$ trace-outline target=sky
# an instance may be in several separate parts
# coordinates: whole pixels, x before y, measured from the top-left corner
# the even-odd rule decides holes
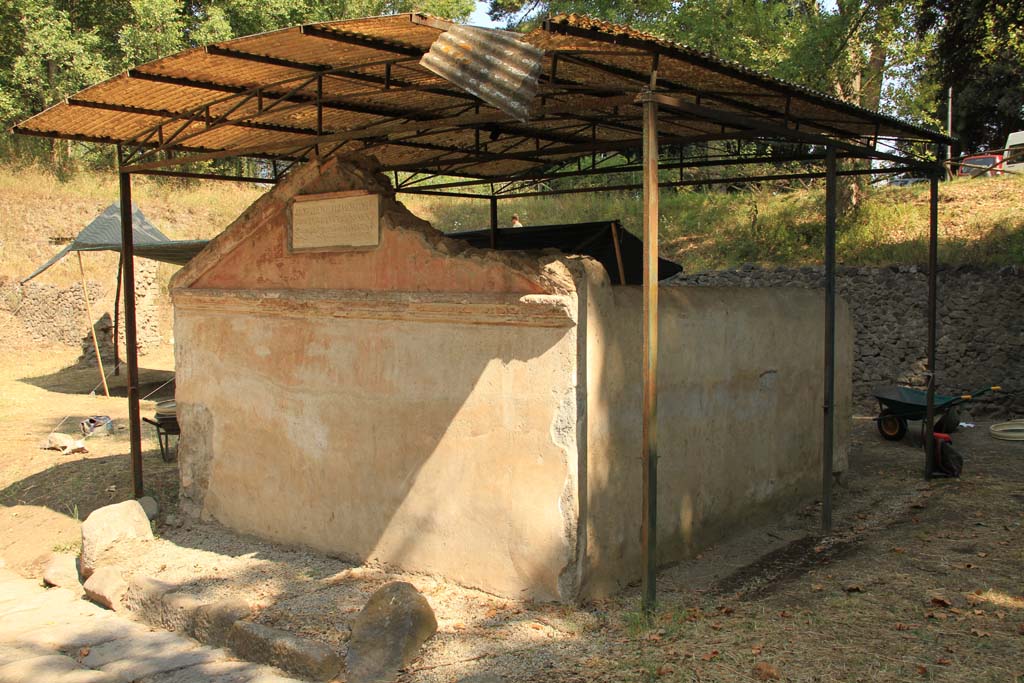
[[[488,3],[477,0],[475,8],[469,19],[468,24],[476,26],[494,28],[499,27],[498,23],[491,20],[487,15]],[[827,10],[831,12],[836,12],[836,0],[824,0],[822,6]]]
[[[469,19],[468,23],[471,25],[491,28],[498,27],[498,24],[490,19],[487,14],[488,4],[487,2],[478,1],[475,8]]]

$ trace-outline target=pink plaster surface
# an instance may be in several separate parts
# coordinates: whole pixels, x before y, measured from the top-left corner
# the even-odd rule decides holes
[[[288,253],[286,231],[287,212],[280,212],[270,221],[226,255],[211,269],[199,277],[192,287],[222,289],[297,289],[497,293],[543,293],[541,286],[498,259],[491,259],[479,252],[475,255],[451,255],[438,250],[429,243],[419,228],[405,229],[382,228],[380,246],[374,249],[330,252]]]

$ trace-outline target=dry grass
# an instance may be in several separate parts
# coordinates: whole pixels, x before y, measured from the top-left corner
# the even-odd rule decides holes
[[[62,347],[41,351],[26,351],[18,354],[17,362],[0,365],[0,413],[5,417],[0,423],[0,506],[27,505],[45,507],[64,515],[81,520],[98,507],[130,498],[132,494],[125,394],[125,373],[108,379],[113,396],[91,395],[99,380],[96,367],[73,366],[74,352]],[[177,468],[175,463],[162,463],[153,429],[143,424],[143,441],[147,491],[171,509],[177,508]],[[87,454],[63,455],[59,452],[39,449],[40,443],[52,430],[76,435],[79,422],[91,415],[109,415],[118,428],[112,436],[86,439]],[[172,357],[166,352],[141,359],[140,388],[143,397],[171,377]],[[142,403],[144,415],[152,412],[155,399],[167,397],[166,388]]]
[[[36,168],[8,168],[0,170],[0,278],[22,279],[61,248],[50,243],[50,237],[71,238],[119,197],[116,175],[83,173],[62,182],[49,172]],[[133,202],[156,227],[173,239],[205,239],[217,235],[265,190],[249,184],[222,182],[187,183],[138,176],[133,181]],[[88,277],[104,282],[113,281],[118,256],[110,252],[86,253],[84,260]],[[40,276],[39,281],[63,285],[80,281],[76,259],[65,259]]]
[[[743,191],[663,190],[660,205],[662,255],[683,265],[687,272],[724,268],[747,262],[769,265],[800,265],[821,262],[823,255],[824,194],[821,183],[812,182],[799,189],[781,188],[768,183]],[[1006,265],[1024,261],[1024,213],[1020,208],[1024,187],[1024,177],[961,179],[942,185],[940,192],[940,260],[951,264]],[[838,259],[847,265],[877,265],[924,262],[927,254],[928,185],[868,188],[858,209],[841,217],[838,228]],[[518,212],[527,225],[618,219],[636,235],[641,229],[639,194],[628,191],[507,200],[500,203],[500,225],[507,225],[512,211]],[[411,209],[445,231],[483,228],[489,223],[487,201],[423,197],[405,199]]]

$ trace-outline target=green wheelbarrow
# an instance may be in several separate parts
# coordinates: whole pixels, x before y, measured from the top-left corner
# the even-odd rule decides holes
[[[925,420],[927,415],[927,391],[899,386],[876,387],[872,395],[878,400],[880,409],[879,415],[875,418],[878,429],[883,438],[893,441],[900,441],[907,432],[909,420]],[[958,405],[988,392],[1000,391],[1000,386],[991,386],[970,394],[954,396],[934,394],[934,410],[937,419],[932,431],[947,433],[954,432],[959,422],[959,418],[954,408]]]

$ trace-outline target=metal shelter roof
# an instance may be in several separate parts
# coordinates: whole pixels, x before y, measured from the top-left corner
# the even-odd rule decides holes
[[[542,177],[594,153],[640,149],[642,122],[637,93],[654,83],[654,91],[672,99],[661,103],[658,124],[662,144],[671,145],[722,139],[746,138],[835,145],[840,156],[910,162],[904,153],[876,151],[885,140],[946,144],[949,138],[937,132],[842,102],[834,97],[764,75],[707,54],[624,27],[575,15],[552,17],[521,40],[544,51],[542,74],[527,123],[520,122],[420,65],[420,58],[452,23],[420,14],[406,14],[299,26],[192,49],[145,64],[86,89],[13,128],[18,133],[121,145],[122,170],[147,173],[205,159],[250,156],[289,164],[315,155],[361,151],[377,157],[384,169],[497,181]]]
[[[72,251],[122,251],[122,237],[120,207],[119,203],[113,203],[78,233],[71,242],[22,281],[21,284],[28,282],[46,270]],[[197,240],[177,241],[171,240],[153,225],[143,214],[141,210],[134,208],[132,219],[132,226],[134,249],[135,254],[139,256],[183,266],[207,244],[208,240]]]

